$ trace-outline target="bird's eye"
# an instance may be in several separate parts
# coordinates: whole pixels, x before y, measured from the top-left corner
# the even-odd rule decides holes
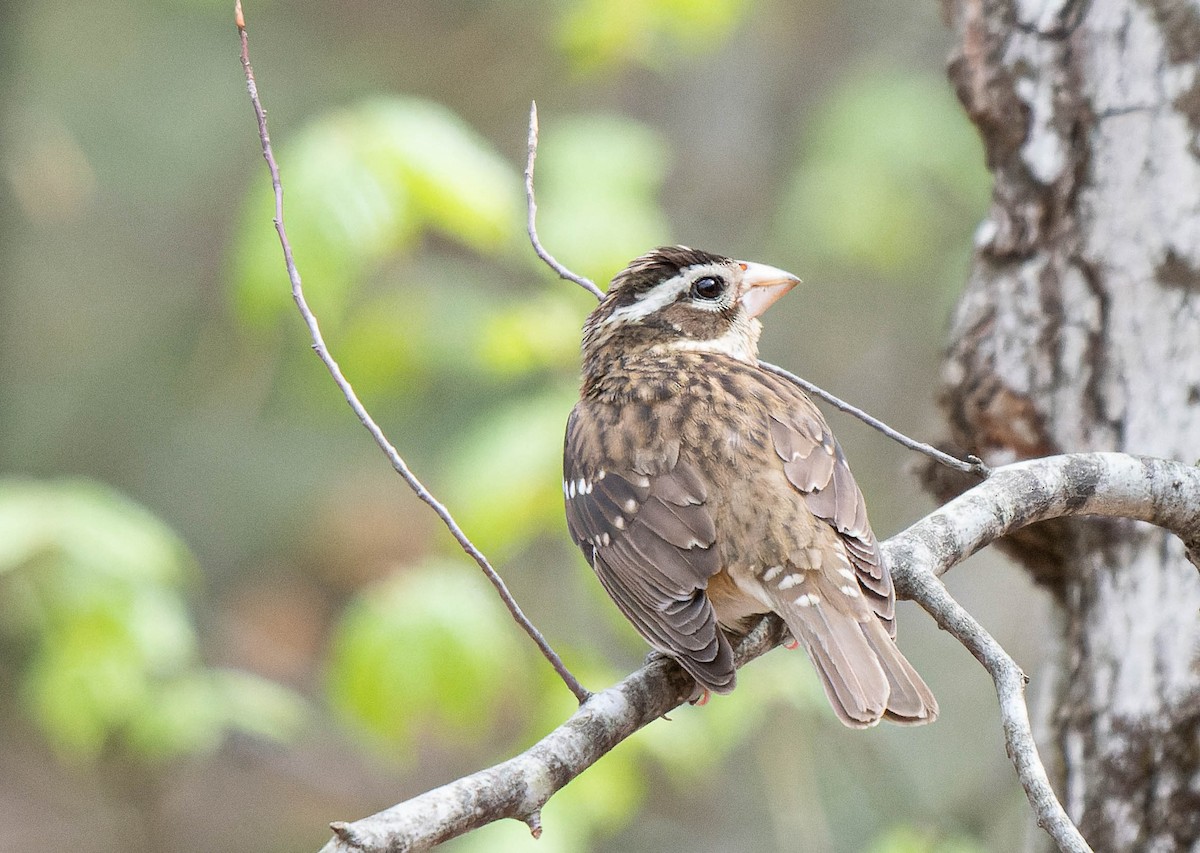
[[[691,291],[691,297],[709,301],[718,299],[724,291],[724,281],[718,277],[710,276],[705,276],[698,279],[692,284]]]

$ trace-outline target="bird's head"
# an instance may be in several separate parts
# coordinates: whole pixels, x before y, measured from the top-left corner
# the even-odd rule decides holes
[[[669,354],[673,351],[717,353],[752,362],[757,358],[757,346],[762,326],[757,318],[799,282],[798,278],[782,270],[761,264],[740,261],[682,246],[660,247],[634,260],[614,278],[605,297],[588,318],[584,326],[583,345],[585,363],[603,355]]]

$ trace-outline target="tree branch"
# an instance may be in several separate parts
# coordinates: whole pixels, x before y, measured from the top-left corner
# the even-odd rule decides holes
[[[1037,459],[996,469],[990,478],[882,544],[900,597],[915,600],[978,658],[995,680],[1007,749],[1038,820],[1063,852],[1088,853],[1089,849],[1054,794],[1034,743],[1024,697],[1025,675],[993,638],[951,598],[937,577],[998,538],[1035,522],[1066,516],[1094,515],[1145,520],[1170,530],[1183,540],[1194,563],[1200,551],[1200,469],[1176,462],[1114,453],[1083,453]],[[321,853],[397,853],[423,850],[503,817],[517,818],[538,826],[540,809],[554,793],[627,736],[686,700],[694,686],[672,661],[656,660],[586,702],[570,719],[529,750],[508,761],[429,792],[357,822],[333,824],[335,835]],[[776,620],[765,620],[738,649],[739,666],[772,648],[781,637]]]
[[[284,223],[282,182],[269,137],[265,111],[261,103],[249,57],[248,36],[240,0],[235,1],[235,20],[241,44],[240,57],[257,121],[262,152],[271,176],[275,202],[274,224],[281,244],[294,301],[309,331],[313,349],[327,369],[350,407],[397,472],[421,501],[431,507],[466,554],[474,560],[494,587],[515,621],[530,637],[566,685],[581,703],[591,695],[567,668],[542,634],[524,614],[502,579],[485,556],[466,535],[448,510],[411,471],[404,460],[363,405],[326,345],[317,320],[307,304]]]

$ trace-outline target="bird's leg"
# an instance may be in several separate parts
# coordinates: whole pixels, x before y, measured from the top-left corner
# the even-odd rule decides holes
[[[783,632],[783,637],[781,640],[781,644],[785,649],[792,650],[796,650],[800,645],[799,640],[792,636],[790,632],[785,628]]]

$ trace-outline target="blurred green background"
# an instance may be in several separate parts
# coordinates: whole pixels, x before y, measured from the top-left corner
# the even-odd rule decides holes
[[[573,702],[442,528],[391,471],[315,359],[291,299],[271,220],[271,194],[239,65],[231,1],[0,4],[0,851],[315,851],[333,819],[353,819],[522,750],[569,714]],[[980,148],[940,71],[950,43],[934,5],[868,0],[621,0],[286,3],[248,3],[252,55],[287,189],[287,217],[301,273],[335,356],[401,452],[494,560],[531,616],[590,688],[604,687],[638,664],[646,649],[608,602],[566,537],[558,479],[562,428],[576,391],[578,331],[592,297],[548,273],[525,243],[521,181],[529,100],[541,107],[539,194],[541,237],[563,263],[602,282],[649,246],[678,241],[791,269],[807,282],[768,315],[762,353],[920,438],[939,434],[932,398],[946,317],[968,269],[972,231],[988,201]],[[966,851],[1015,849],[1027,832],[1024,801],[1005,758],[990,683],[976,663],[912,607],[901,606],[901,644],[940,697],[943,718],[934,727],[848,732],[834,721],[801,655],[777,651],[746,669],[735,695],[681,711],[628,741],[550,802],[538,843],[521,824],[496,826],[447,846],[454,851]],[[983,557],[954,572],[949,584],[1036,677],[1050,609],[1011,566]],[[832,415],[883,538],[927,511],[908,453],[837,413]]]

